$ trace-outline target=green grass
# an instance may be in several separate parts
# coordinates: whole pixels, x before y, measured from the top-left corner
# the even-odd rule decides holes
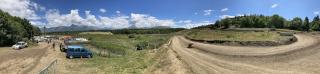
[[[117,35],[79,35],[90,39],[90,43],[91,45],[96,47],[100,50],[103,50],[112,51],[112,53],[122,55],[120,56],[116,56],[102,57],[95,54],[93,58],[87,61],[86,60],[86,64],[81,65],[81,67],[92,68],[96,67],[102,71],[107,74],[139,74],[143,73],[143,71],[155,63],[155,58],[157,57],[152,54],[148,52],[151,51],[147,49],[145,50],[141,50],[139,51],[135,50],[137,44],[138,44],[142,42],[147,42],[151,44],[159,44],[155,46],[158,47],[165,42],[166,42],[169,37],[170,36],[165,34],[157,35],[135,35],[135,38],[129,38],[128,35],[121,35],[115,34]],[[124,56],[122,52],[126,52],[124,54]]]
[[[280,35],[278,33],[274,32],[262,32],[246,31],[230,31],[214,30],[194,30],[190,32],[186,35],[190,38],[200,40],[220,40],[237,41],[273,41],[278,40],[280,39]]]

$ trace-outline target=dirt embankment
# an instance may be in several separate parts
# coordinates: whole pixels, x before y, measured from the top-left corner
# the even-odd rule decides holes
[[[156,50],[154,50],[158,53],[156,54],[157,58],[156,60],[157,62],[155,64],[147,69],[144,74],[192,74],[191,70],[187,69],[190,68],[183,62],[181,60],[180,56],[178,56],[176,52],[172,50],[168,47],[171,43],[171,41],[170,41],[166,44],[165,44]]]
[[[189,68],[190,66],[190,70],[196,74],[319,74],[320,72],[320,56],[319,35],[296,34],[298,41],[289,45],[284,45],[272,47],[251,47],[231,46],[211,45],[197,42],[193,42],[178,36],[172,38],[170,48],[177,53],[177,54],[181,59],[183,63],[184,61]],[[193,43],[193,48],[187,48],[188,43]]]

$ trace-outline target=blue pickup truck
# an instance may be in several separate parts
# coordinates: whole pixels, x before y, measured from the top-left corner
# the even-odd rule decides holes
[[[66,57],[72,59],[72,58],[81,57],[92,58],[93,56],[92,57],[92,52],[85,48],[81,46],[77,45],[69,45],[68,47],[67,45],[66,55],[67,53]]]

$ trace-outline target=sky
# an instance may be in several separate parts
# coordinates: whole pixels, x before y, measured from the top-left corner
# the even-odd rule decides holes
[[[311,19],[315,16],[319,14],[320,10],[319,0],[0,0],[0,9],[7,12],[12,15],[24,18],[29,19],[32,24],[36,26],[43,27],[43,26],[50,27],[65,26],[69,26],[73,24],[77,25],[94,26],[102,28],[109,28],[116,29],[127,28],[133,25],[140,28],[147,27],[164,26],[187,28],[213,23],[217,20],[225,18],[230,18],[236,16],[248,15],[253,14],[258,14],[269,15],[278,14],[284,17],[289,20],[295,17],[302,17],[300,18],[308,17]]]

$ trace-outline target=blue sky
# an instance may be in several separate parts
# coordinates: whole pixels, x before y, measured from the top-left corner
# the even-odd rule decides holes
[[[39,26],[65,26],[73,24],[95,26],[118,28],[123,28],[127,27],[131,25],[135,25],[141,27],[164,26],[179,27],[183,27],[187,28],[206,24],[211,23],[219,19],[227,17],[239,16],[245,14],[262,14],[267,15],[278,14],[285,17],[286,19],[290,19],[296,17],[301,17],[303,18],[307,16],[312,19],[314,16],[319,14],[320,9],[319,0],[24,0],[30,3],[27,8],[34,12],[35,17],[39,17],[36,19],[31,18],[32,23]],[[10,13],[11,12],[9,7],[4,7],[0,5],[0,9],[6,10]],[[18,16],[21,16],[25,18],[30,18],[30,16],[23,16],[16,13],[12,13]],[[68,22],[66,24],[60,23],[66,21]],[[16,0],[9,0],[14,1]],[[70,12],[73,11],[74,13]],[[67,20],[72,19],[74,20]],[[147,25],[152,24],[154,25]]]

